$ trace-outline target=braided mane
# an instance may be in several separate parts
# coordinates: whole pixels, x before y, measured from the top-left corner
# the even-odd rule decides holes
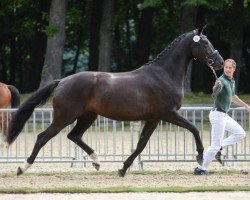
[[[185,37],[187,33],[183,34],[174,39],[164,50],[157,55],[155,59],[152,60],[145,64],[146,65],[148,65],[153,64],[168,52],[175,46],[176,46],[176,45],[181,39]]]

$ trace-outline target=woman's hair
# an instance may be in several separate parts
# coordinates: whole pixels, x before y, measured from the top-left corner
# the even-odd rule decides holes
[[[228,62],[232,63],[233,67],[236,68],[236,64],[235,60],[231,59],[227,59],[223,62],[225,63]]]

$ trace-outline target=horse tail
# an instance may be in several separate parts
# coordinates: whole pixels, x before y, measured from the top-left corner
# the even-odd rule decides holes
[[[8,85],[8,87],[11,93],[11,108],[18,108],[20,104],[20,94],[17,88],[12,85]]]
[[[20,133],[24,126],[26,121],[27,121],[33,112],[36,107],[41,106],[46,103],[46,102],[54,90],[58,85],[60,81],[61,80],[55,80],[43,88],[37,91],[25,101],[13,115],[10,121],[9,127],[4,141],[8,143],[8,145],[12,144],[17,137]]]

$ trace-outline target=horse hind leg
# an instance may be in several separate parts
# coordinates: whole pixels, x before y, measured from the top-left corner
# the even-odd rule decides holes
[[[126,172],[128,168],[133,162],[136,157],[142,152],[146,145],[150,137],[157,126],[159,122],[159,120],[154,120],[152,121],[146,121],[145,125],[144,126],[140,137],[135,151],[134,151],[124,163],[123,168],[118,170],[118,174],[120,177],[124,177]]]
[[[54,123],[52,123],[46,130],[42,132],[37,136],[37,140],[34,147],[32,152],[30,156],[27,160],[22,166],[18,167],[17,172],[17,174],[18,176],[24,173],[27,169],[31,167],[40,150],[46,143],[60,132],[65,126],[62,127],[57,125]]]
[[[85,132],[92,124],[96,119],[97,117],[98,116],[94,113],[88,113],[86,116],[86,114],[78,118],[75,126],[68,135],[67,137],[85,151],[90,157],[93,161],[92,164],[97,171],[99,170],[100,166],[100,162],[99,162],[97,153],[90,147],[84,142],[82,141],[82,137]]]

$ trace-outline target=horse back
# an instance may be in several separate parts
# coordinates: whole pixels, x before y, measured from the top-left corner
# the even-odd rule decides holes
[[[79,115],[83,112],[92,112],[112,119],[121,120],[133,120],[153,118],[160,118],[161,113],[166,109],[167,102],[171,101],[163,90],[158,84],[153,75],[149,73],[145,73],[147,70],[138,70],[122,73],[91,72],[83,72],[66,78],[61,81],[56,89],[54,98],[67,103],[71,110],[74,108]]]

